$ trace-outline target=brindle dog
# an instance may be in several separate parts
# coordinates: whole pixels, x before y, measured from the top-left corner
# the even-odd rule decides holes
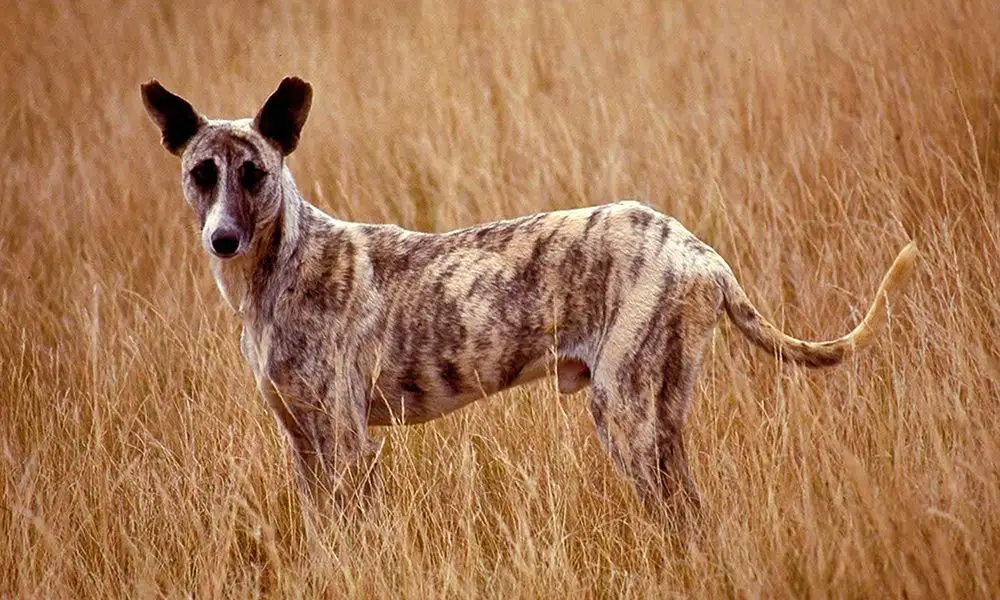
[[[643,501],[655,505],[677,493],[695,504],[698,497],[689,475],[681,430],[706,344],[723,312],[754,343],[775,356],[813,367],[834,365],[868,343],[887,316],[889,298],[912,272],[917,250],[912,243],[904,248],[888,271],[865,318],[849,335],[819,344],[791,338],[767,322],[753,306],[724,259],[675,220],[638,203],[628,202],[539,214],[439,234],[411,232],[395,226],[337,221],[306,201],[298,192],[284,160],[296,147],[311,104],[312,86],[298,78],[286,78],[252,120],[208,120],[154,80],[140,87],[146,110],[162,131],[162,145],[181,158],[183,195],[199,217],[202,241],[220,292],[243,320],[241,346],[260,390],[288,438],[300,485],[307,498],[319,502],[347,488],[375,447],[367,426],[429,422],[474,401],[554,372],[563,394],[591,387],[588,406],[602,444]]]

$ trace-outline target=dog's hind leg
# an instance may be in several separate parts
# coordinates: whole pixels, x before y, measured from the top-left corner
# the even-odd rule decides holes
[[[696,508],[700,502],[696,489],[689,473],[688,462],[681,430],[682,418],[663,414],[670,411],[669,406],[659,410],[656,398],[646,399],[639,397],[624,398],[595,381],[591,389],[588,409],[595,423],[598,436],[611,457],[613,464],[629,481],[641,502],[649,509],[656,510],[665,503],[673,507],[683,502]]]
[[[638,337],[641,343],[635,344],[635,323],[623,322],[620,331],[610,331],[605,345],[629,343],[627,347],[615,346],[604,352],[595,368],[589,406],[598,434],[619,470],[629,479],[643,503],[653,509],[666,503],[669,508],[698,510],[700,501],[690,473],[681,429],[691,398],[695,380],[712,329],[720,316],[719,293],[713,284],[701,285],[694,281],[664,311],[644,320],[645,334]]]

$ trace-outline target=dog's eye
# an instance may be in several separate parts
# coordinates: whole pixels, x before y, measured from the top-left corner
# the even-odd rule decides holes
[[[196,165],[191,171],[191,176],[196,185],[200,188],[205,190],[213,188],[217,181],[217,169],[213,161],[209,160],[204,160]]]
[[[265,171],[259,168],[252,161],[247,161],[241,166],[240,177],[241,184],[245,190],[254,190],[266,175]]]

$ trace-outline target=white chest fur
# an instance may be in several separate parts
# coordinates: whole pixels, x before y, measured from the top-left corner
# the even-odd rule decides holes
[[[236,313],[242,314],[249,290],[246,276],[240,266],[233,261],[224,261],[213,257],[210,261],[210,267],[218,288],[223,297]]]

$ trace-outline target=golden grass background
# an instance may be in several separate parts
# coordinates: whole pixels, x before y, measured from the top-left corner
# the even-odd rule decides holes
[[[0,597],[253,597],[688,596],[987,597],[1000,595],[1000,219],[1000,11],[993,0],[610,2],[575,3],[402,1],[381,3],[38,2],[8,5],[1,20],[0,90]],[[761,309],[792,334],[820,339],[841,335],[861,317],[882,274],[909,236],[918,235],[923,255],[918,275],[879,344],[846,366],[819,372],[779,365],[722,325],[700,379],[686,437],[705,508],[699,533],[683,539],[642,512],[599,448],[581,396],[558,397],[551,382],[504,394],[430,425],[384,430],[382,509],[319,537],[305,535],[282,441],[238,353],[238,324],[214,288],[179,190],[179,167],[142,111],[137,85],[155,76],[210,117],[251,116],[284,75],[295,73],[315,84],[313,112],[291,166],[304,195],[338,217],[438,230],[543,210],[638,198],[676,217],[728,259]]]

